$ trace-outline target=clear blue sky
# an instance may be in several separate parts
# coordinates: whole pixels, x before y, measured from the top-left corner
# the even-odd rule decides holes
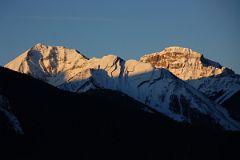
[[[219,62],[225,66],[230,67],[238,73],[240,73],[240,0],[64,0],[0,0],[0,65],[3,65],[35,44],[40,42],[49,45],[63,45],[70,48],[75,48],[89,57],[95,56],[100,57],[104,55],[114,53],[125,59],[137,59],[144,54],[162,50],[166,47],[174,45],[191,48],[202,53],[208,58]]]

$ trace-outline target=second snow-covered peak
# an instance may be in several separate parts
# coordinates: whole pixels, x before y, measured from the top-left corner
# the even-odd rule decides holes
[[[230,69],[223,67],[218,63],[210,60],[204,57],[203,55],[188,48],[178,47],[168,47],[163,50],[163,51],[145,55],[139,59],[141,62],[150,63],[154,66],[158,68],[165,68],[169,70],[175,75],[179,78],[185,80],[199,79],[199,78],[212,76],[220,74],[225,71],[231,71]]]

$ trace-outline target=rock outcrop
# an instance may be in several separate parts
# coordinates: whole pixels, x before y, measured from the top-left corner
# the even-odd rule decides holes
[[[188,48],[176,47],[168,47],[170,48],[165,48],[163,51],[145,55],[139,59],[141,62],[150,63],[155,67],[158,68],[166,68],[179,78],[183,80],[190,80],[202,78],[220,74],[225,71],[231,72],[231,70],[227,68],[223,67],[218,63],[212,61],[204,57],[203,55]]]

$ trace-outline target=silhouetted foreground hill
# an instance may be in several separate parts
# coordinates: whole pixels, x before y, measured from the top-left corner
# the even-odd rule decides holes
[[[62,91],[49,85],[28,76],[14,72],[4,68],[0,68],[0,94],[4,96],[9,100],[12,111],[18,119],[24,132],[24,135],[15,134],[13,130],[9,129],[4,120],[0,121],[0,159],[47,159],[51,158],[56,159],[158,159],[215,159],[220,158],[233,159],[237,156],[240,145],[240,133],[224,132],[213,127],[213,129],[196,126],[192,126],[182,123],[178,123],[160,114],[146,112],[141,109],[146,106],[119,92],[107,90],[93,90],[82,94],[78,94]]]

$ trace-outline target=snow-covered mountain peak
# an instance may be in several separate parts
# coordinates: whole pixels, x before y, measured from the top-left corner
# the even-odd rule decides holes
[[[207,77],[220,74],[224,72],[226,70],[230,71],[230,69],[223,67],[218,63],[210,60],[206,58],[201,54],[188,48],[178,47],[168,47],[163,50],[163,51],[145,55],[139,59],[141,62],[150,63],[155,67],[158,68],[166,68],[179,78],[184,80],[188,80],[197,79],[204,77]]]
[[[72,49],[66,48],[63,46],[48,46],[41,43],[39,43],[35,45],[28,50],[30,52],[35,52],[39,54],[41,54],[45,57],[51,56],[49,55],[56,53],[54,54],[59,54],[59,56],[64,56],[64,54],[70,54],[72,56],[76,56],[81,57],[85,59],[89,59],[88,58],[77,50],[76,49]]]
[[[78,51],[74,49],[69,49],[62,46],[47,46],[40,43],[38,43],[29,49],[21,55],[13,60],[4,67],[6,67],[16,71],[34,76],[34,77],[39,79],[46,80],[53,76],[59,76],[64,72],[68,70],[72,70],[83,63],[89,59],[85,57],[85,56]]]

